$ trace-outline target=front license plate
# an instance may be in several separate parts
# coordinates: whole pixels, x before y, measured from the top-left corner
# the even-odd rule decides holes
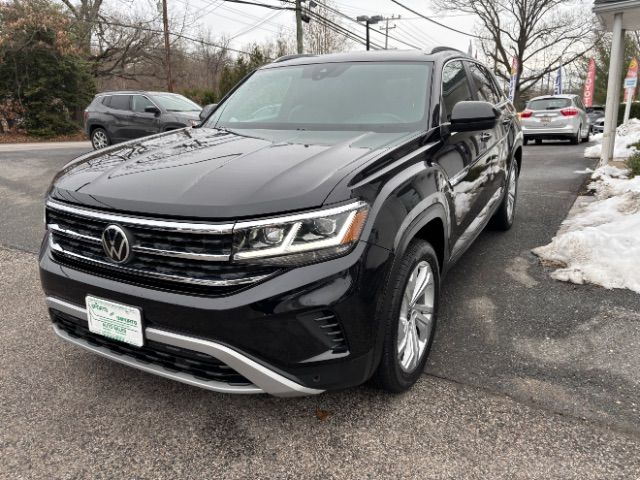
[[[103,336],[122,342],[140,347],[144,344],[141,314],[141,310],[135,307],[121,304],[90,296],[86,296],[86,302],[89,330],[94,333]]]

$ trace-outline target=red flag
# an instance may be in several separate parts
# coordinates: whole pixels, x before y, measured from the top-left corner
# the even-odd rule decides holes
[[[596,66],[595,59],[591,58],[589,64],[588,72],[587,77],[585,83],[583,97],[583,102],[586,107],[591,107],[593,104],[593,99],[595,87],[596,73]]]

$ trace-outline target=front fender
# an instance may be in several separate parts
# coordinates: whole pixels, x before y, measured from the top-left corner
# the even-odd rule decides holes
[[[404,253],[412,240],[418,236],[422,229],[434,220],[440,220],[444,228],[443,237],[444,247],[443,258],[444,262],[449,256],[449,239],[450,235],[449,226],[449,208],[443,194],[439,194],[430,199],[426,208],[419,211],[407,218],[397,233],[394,243],[394,251],[396,258],[400,258]]]

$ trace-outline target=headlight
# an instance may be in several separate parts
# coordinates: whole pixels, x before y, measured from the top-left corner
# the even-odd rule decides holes
[[[359,240],[368,212],[368,206],[363,202],[358,202],[343,206],[301,214],[249,222],[238,222],[234,229],[234,238],[233,259],[237,261],[252,261],[280,265],[289,265],[317,261],[345,254],[351,250]]]

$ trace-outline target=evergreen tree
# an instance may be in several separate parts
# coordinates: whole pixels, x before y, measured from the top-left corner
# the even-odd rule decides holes
[[[25,113],[24,126],[28,133],[44,137],[77,132],[79,124],[73,120],[74,112],[86,107],[91,100],[95,89],[89,67],[74,45],[74,25],[58,6],[47,0],[29,0],[0,5],[0,100],[12,99],[20,103]]]

